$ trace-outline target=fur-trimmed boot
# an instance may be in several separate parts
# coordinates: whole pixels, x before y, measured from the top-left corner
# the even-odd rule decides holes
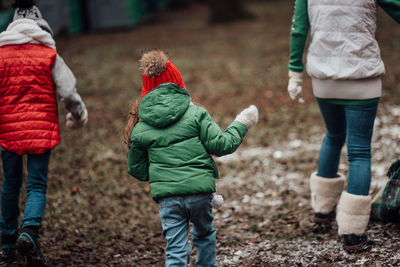
[[[339,235],[343,235],[344,240],[344,244],[343,248],[349,253],[356,252],[360,251],[364,249],[367,243],[367,237],[365,233],[366,228],[368,224],[370,218],[371,204],[371,197],[367,196],[351,194],[344,191],[341,195],[337,209],[337,216],[336,218],[338,226]]]
[[[320,224],[326,224],[331,222],[335,217],[335,209],[339,199],[341,193],[344,189],[346,182],[344,175],[340,175],[336,178],[327,178],[318,176],[316,172],[311,175],[310,179],[311,199],[311,205],[314,211],[314,215],[313,222]]]

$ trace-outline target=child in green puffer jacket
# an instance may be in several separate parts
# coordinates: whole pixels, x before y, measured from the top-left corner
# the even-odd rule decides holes
[[[164,236],[167,242],[166,249],[166,266],[185,266],[189,260],[191,252],[191,247],[188,241],[188,228],[190,220],[193,226],[191,231],[197,251],[196,266],[216,266],[216,231],[213,227],[212,201],[215,190],[215,179],[219,177],[217,167],[210,154],[220,156],[232,153],[238,148],[249,128],[255,125],[258,120],[258,111],[255,106],[251,106],[241,112],[223,133],[204,108],[194,105],[191,100],[178,70],[162,51],[151,51],[144,54],[140,61],[143,72],[143,80],[142,97],[140,105],[134,105],[131,115],[125,130],[125,140],[130,148],[128,160],[128,173],[139,180],[149,182],[153,199],[158,203]]]

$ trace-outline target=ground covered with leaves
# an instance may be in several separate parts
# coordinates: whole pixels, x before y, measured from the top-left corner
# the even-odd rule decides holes
[[[218,231],[217,258],[220,266],[398,266],[400,262],[400,233],[398,225],[370,223],[368,231],[371,242],[371,250],[351,256],[342,250],[336,224],[331,229],[317,230],[311,222],[308,176],[316,167],[318,152],[324,133],[323,123],[311,91],[309,79],[305,83],[305,105],[291,102],[286,92],[289,39],[289,29],[293,8],[293,1],[267,1],[252,3],[249,7],[258,17],[254,20],[218,25],[208,25],[208,8],[200,5],[194,5],[183,10],[170,10],[160,13],[149,22],[133,30],[57,38],[58,50],[77,77],[79,91],[86,102],[89,113],[89,124],[85,129],[74,131],[64,128],[66,110],[60,105],[60,118],[62,125],[62,143],[53,151],[49,173],[47,208],[42,229],[43,251],[50,266],[163,266],[165,241],[162,236],[157,206],[151,198],[148,185],[135,180],[127,174],[127,150],[122,140],[122,132],[131,103],[140,96],[141,78],[138,61],[143,50],[158,48],[166,50],[180,71],[193,99],[209,110],[214,119],[224,128],[233,120],[238,112],[250,104],[256,104],[261,112],[258,125],[251,130],[237,153],[217,159],[222,178],[217,183],[219,193],[225,197],[225,205],[219,210],[215,210],[215,225]],[[377,36],[387,70],[384,80],[384,93],[378,113],[373,146],[373,191],[385,182],[385,172],[392,161],[399,157],[400,123],[400,64],[400,27],[380,10]],[[346,174],[348,166],[344,152],[340,169]]]

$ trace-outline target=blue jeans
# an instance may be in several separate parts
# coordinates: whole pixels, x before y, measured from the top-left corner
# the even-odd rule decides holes
[[[23,179],[23,156],[7,151],[2,151],[2,160],[4,177],[1,192],[1,214],[0,227],[4,235],[14,235],[17,231],[18,227],[19,207],[19,200],[20,190]],[[27,195],[27,199],[23,218],[21,223],[21,227],[28,226],[40,226],[46,205],[46,197],[48,170],[50,150],[42,154],[34,155],[32,154],[28,155],[27,164],[28,175],[26,187]]]
[[[347,144],[349,167],[349,175],[348,179],[347,192],[356,195],[368,195],[371,181],[371,142],[374,123],[377,111],[378,103],[366,105],[340,105],[318,102],[326,127],[326,134],[321,147],[318,163],[318,175],[327,178],[332,178],[337,177],[341,151],[347,137]]]
[[[163,231],[163,235],[167,242],[166,247],[166,261],[165,266],[187,266],[191,252],[191,246],[188,241],[189,221],[192,221],[192,232],[193,242],[197,250],[196,267],[213,266],[217,266],[216,261],[216,231],[213,227],[212,202],[212,194],[201,194],[196,195],[171,197],[164,198],[158,201]]]

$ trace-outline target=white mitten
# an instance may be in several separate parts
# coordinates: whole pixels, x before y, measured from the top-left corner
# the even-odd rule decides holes
[[[221,208],[224,202],[223,196],[221,195],[219,195],[215,193],[213,195],[212,205],[213,203],[213,208],[217,209]]]
[[[289,69],[289,76],[288,91],[290,96],[292,100],[296,100],[300,103],[304,103],[304,100],[302,96],[302,85],[303,81],[302,76],[302,72],[298,72],[290,71]]]
[[[234,121],[238,121],[246,125],[249,130],[252,126],[254,126],[258,121],[258,110],[256,106],[252,105],[245,109],[239,114],[237,116]]]
[[[66,117],[66,126],[71,129],[77,129],[82,127],[86,125],[88,120],[88,113],[86,109],[85,108],[80,119],[78,120],[76,120],[73,116],[71,112],[68,113]]]

